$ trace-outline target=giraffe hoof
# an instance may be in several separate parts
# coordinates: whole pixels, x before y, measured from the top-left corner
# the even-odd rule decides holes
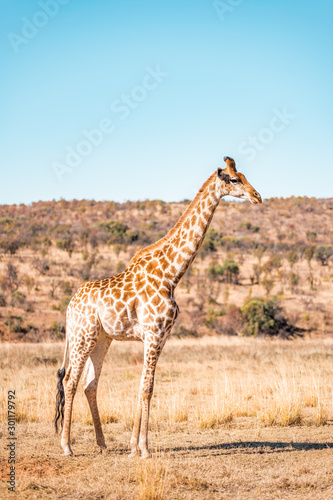
[[[132,450],[130,454],[129,453],[129,458],[131,458],[131,459],[139,457],[140,455],[138,450]]]
[[[97,444],[101,450],[101,451],[107,449],[107,445],[105,443],[101,444],[97,443]]]
[[[64,451],[64,456],[73,456],[73,452],[72,451],[67,449],[67,450]]]
[[[142,453],[141,458],[143,459],[147,459],[151,458],[151,455],[148,450],[146,450],[142,451]]]

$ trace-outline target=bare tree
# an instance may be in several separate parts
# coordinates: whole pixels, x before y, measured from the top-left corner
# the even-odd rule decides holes
[[[8,262],[5,274],[1,276],[0,281],[0,285],[1,287],[4,292],[8,291],[12,293],[16,291],[18,288],[20,284],[21,280],[20,280],[17,268],[10,262]]]
[[[54,278],[50,280],[50,294],[51,298],[55,298],[55,293],[57,289],[58,288],[63,284],[62,280]]]

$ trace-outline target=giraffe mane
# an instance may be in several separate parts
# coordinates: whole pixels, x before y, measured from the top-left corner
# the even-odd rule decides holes
[[[156,242],[138,251],[131,260],[130,265],[142,257],[147,253],[154,250],[159,249],[166,243],[168,239],[172,237],[175,233],[181,226],[187,218],[201,197],[202,193],[206,190],[216,176],[216,172],[214,172],[203,184],[194,198],[183,214],[176,223],[166,235]]]

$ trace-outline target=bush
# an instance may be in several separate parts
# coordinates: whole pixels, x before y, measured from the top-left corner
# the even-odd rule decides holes
[[[244,321],[243,334],[250,336],[277,336],[282,338],[286,338],[294,334],[297,330],[294,326],[290,325],[284,316],[282,307],[279,304],[276,298],[266,299],[255,298],[249,300],[241,309],[241,313]]]
[[[25,304],[26,298],[26,296],[21,292],[17,290],[11,294],[11,301],[13,306],[16,307],[21,307]]]
[[[6,273],[0,277],[0,286],[1,288],[4,292],[8,290],[12,292],[16,291],[18,289],[20,282],[19,274],[17,269],[14,265],[9,262],[6,269]]]
[[[6,300],[4,296],[5,295],[0,294],[0,307],[5,307],[6,305]]]
[[[191,330],[186,328],[182,325],[179,325],[181,326],[175,328],[172,335],[178,338],[183,337],[198,337],[198,333],[194,330]]]
[[[275,269],[278,269],[282,267],[282,263],[283,264],[281,255],[277,254],[272,254],[270,258],[271,267]]]
[[[53,322],[49,330],[52,335],[57,339],[61,339],[61,340],[65,338],[65,327],[56,322]]]
[[[118,261],[116,268],[116,272],[119,273],[120,273],[126,269],[126,264],[122,261]]]
[[[237,306],[232,305],[228,308],[228,312],[223,309],[215,310],[209,309],[205,321],[205,326],[217,334],[230,335],[239,335],[242,329],[243,323],[243,319],[240,310]]]
[[[71,257],[74,249],[75,247],[74,241],[73,241],[72,237],[71,237],[60,240],[57,240],[56,242],[56,246],[60,249],[68,252],[69,257]]]
[[[222,329],[221,333],[228,335],[238,335],[242,332],[243,320],[239,307],[231,306],[227,314],[223,318],[222,325]]]
[[[213,240],[206,236],[203,242],[200,250],[200,254],[201,258],[203,258],[207,255],[212,252],[216,252],[217,250],[216,246]]]
[[[71,296],[73,287],[71,282],[69,281],[64,281],[66,282],[62,282],[60,286],[61,286],[61,289],[64,294],[69,296],[70,294]]]
[[[100,222],[100,227],[102,228],[109,233],[110,233],[110,239],[109,237],[108,243],[112,244],[115,243],[123,243],[127,232],[129,229],[129,227],[119,221],[110,220],[109,222],[101,223]]]
[[[66,296],[61,299],[61,301],[59,307],[60,312],[64,313],[65,312],[66,312],[67,307],[71,299],[71,297],[70,296]]]
[[[223,309],[218,310],[210,309],[207,311],[207,315],[205,321],[205,325],[208,329],[215,330],[218,324],[218,318],[221,317],[226,314],[225,310]]]
[[[295,273],[291,272],[289,275],[289,279],[292,290],[299,284],[299,276]]]
[[[322,263],[320,264],[323,266],[327,265],[329,259],[333,253],[333,250],[331,246],[323,245],[321,246],[319,246],[316,252],[315,258]]]
[[[315,251],[315,247],[313,246],[307,246],[304,252],[304,258],[308,261],[309,267],[311,262],[311,261],[314,256]]]
[[[306,234],[306,236],[308,240],[308,241],[312,242],[316,240],[317,234],[316,232],[308,230]]]
[[[223,267],[219,264],[217,264],[211,263],[207,270],[208,277],[215,281],[217,281],[221,279],[221,276],[222,278],[224,274],[224,270]]]
[[[274,280],[264,279],[262,282],[262,286],[263,286],[266,292],[266,297],[268,297],[274,286]]]
[[[41,275],[45,275],[50,269],[50,267],[47,259],[40,259],[36,257],[31,262],[32,267],[38,271]]]
[[[29,293],[35,284],[35,280],[31,277],[29,275],[25,275],[23,279],[23,282],[27,289]]]
[[[0,248],[2,248],[4,253],[7,254],[14,255],[20,247],[21,245],[20,241],[17,239],[13,239],[6,237],[8,238],[1,239],[0,242]]]
[[[297,252],[293,250],[289,250],[286,254],[286,256],[291,268],[296,264],[299,259],[298,253]]]
[[[222,268],[226,283],[238,283],[239,267],[237,264],[231,257],[227,257],[224,261]]]
[[[252,224],[251,222],[241,222],[238,227],[241,230],[246,230],[251,231],[255,233],[256,233],[260,231],[260,227]]]
[[[200,250],[200,254],[201,258],[203,258],[210,253],[215,252],[217,251],[217,247],[221,245],[222,243],[223,235],[224,234],[217,231],[213,228],[209,228],[207,231],[206,235]]]
[[[8,319],[5,320],[5,324],[7,325],[10,332],[19,333],[21,333],[23,329],[22,325],[23,321],[22,317],[20,316],[18,316],[10,315]]]

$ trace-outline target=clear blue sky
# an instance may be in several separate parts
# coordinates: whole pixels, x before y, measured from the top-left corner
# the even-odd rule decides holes
[[[1,0],[2,14],[0,21],[1,42],[0,46],[1,68],[0,93],[1,162],[0,203],[27,203],[40,200],[81,198],[124,201],[150,198],[174,201],[192,197],[211,172],[222,164],[223,155],[234,156],[238,166],[263,197],[300,195],[327,197],[333,196],[333,110],[332,100],[333,78],[333,2],[329,0],[221,0],[218,5],[210,0],[68,0]],[[89,131],[101,126],[104,131],[89,137]],[[69,153],[79,149],[80,156],[66,158]]]

